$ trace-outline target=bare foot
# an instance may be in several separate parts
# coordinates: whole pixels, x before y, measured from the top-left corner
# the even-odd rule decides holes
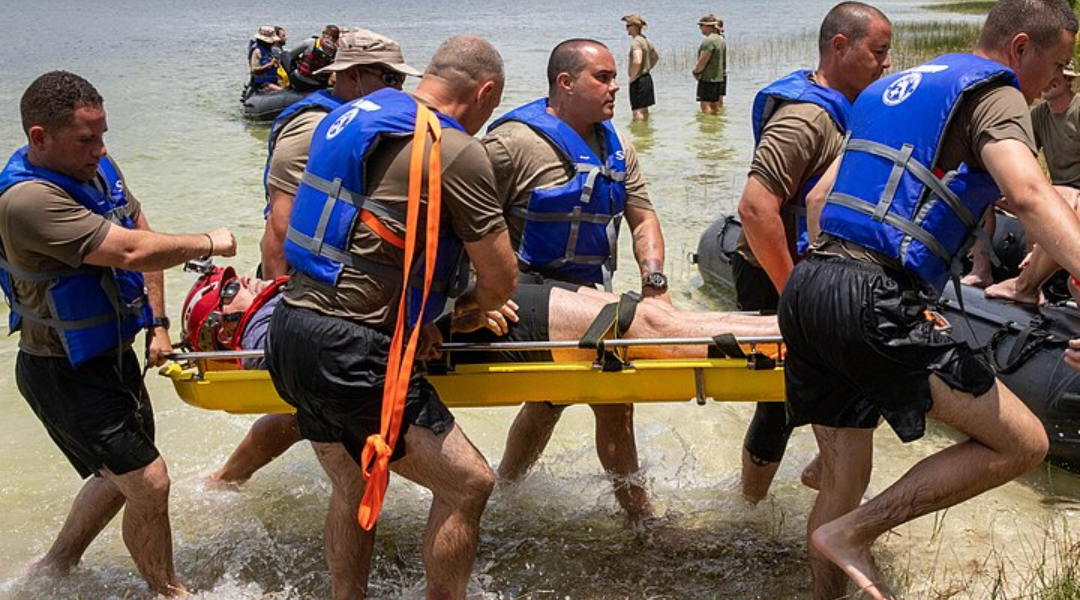
[[[46,578],[54,578],[63,577],[69,574],[74,565],[62,565],[46,557],[41,559],[36,562],[27,570],[27,579]]]
[[[1009,300],[1015,302],[1024,304],[1037,305],[1041,302],[1042,298],[1041,292],[1037,289],[1033,290],[1023,289],[1017,282],[1017,278],[1015,278],[987,287],[985,291],[987,297]]]
[[[242,485],[247,482],[247,479],[238,480],[236,479],[228,479],[223,476],[222,469],[204,477],[202,481],[207,490],[222,491],[239,491]]]
[[[820,491],[821,486],[820,455],[816,455],[812,461],[805,466],[800,476],[800,479],[803,485],[811,489]]]
[[[877,569],[868,546],[857,542],[849,534],[846,528],[840,522],[842,518],[819,526],[811,536],[814,547],[824,556],[843,570],[858,588],[874,600],[895,600],[896,596],[883,582],[883,578]]]
[[[970,286],[982,288],[986,288],[994,283],[990,273],[974,272],[974,271],[961,278],[961,283]]]

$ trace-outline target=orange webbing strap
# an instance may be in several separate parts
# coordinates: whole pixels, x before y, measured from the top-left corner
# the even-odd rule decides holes
[[[411,156],[401,298],[389,355],[382,407],[380,433],[368,436],[361,458],[361,466],[366,483],[358,514],[358,521],[365,530],[370,530],[375,524],[381,510],[389,479],[389,462],[399,434],[417,345],[422,324],[421,318],[409,334],[408,344],[404,343],[410,270],[416,250],[424,166],[424,152],[429,131],[433,141],[428,161],[428,194],[425,239],[425,262],[423,292],[418,314],[423,315],[434,276],[439,235],[441,200],[441,126],[437,117],[423,104],[418,103]]]
[[[382,240],[401,250],[405,250],[405,242],[378,219],[374,214],[366,210],[360,209],[359,216],[362,222],[377,235]]]

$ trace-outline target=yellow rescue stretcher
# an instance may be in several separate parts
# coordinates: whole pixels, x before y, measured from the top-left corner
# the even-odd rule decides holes
[[[780,338],[738,339],[739,345],[750,352],[727,352],[728,357],[719,358],[612,361],[613,352],[634,345],[666,345],[714,343],[715,339],[604,340],[598,345],[598,361],[526,363],[459,364],[443,369],[431,369],[427,379],[434,385],[444,403],[451,408],[508,406],[528,402],[547,401],[558,404],[579,404],[679,402],[695,399],[703,405],[709,397],[715,401],[784,401],[783,362],[760,352],[759,347],[780,348]],[[174,354],[174,362],[161,369],[161,374],[171,379],[181,400],[198,408],[241,414],[290,413],[294,410],[277,395],[267,370],[239,370],[235,366],[237,359],[262,356],[258,350]],[[577,342],[509,342],[492,344],[443,344],[444,351],[495,350],[527,350],[577,347]]]

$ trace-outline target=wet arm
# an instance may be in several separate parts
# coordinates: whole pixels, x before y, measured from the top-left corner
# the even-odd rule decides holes
[[[782,290],[793,268],[794,264],[787,245],[787,237],[781,213],[783,198],[769,190],[756,176],[752,175],[747,178],[738,209],[743,227],[743,232],[755,257],[769,276],[777,290]]]
[[[264,278],[275,279],[287,274],[288,266],[284,256],[284,246],[295,196],[270,185],[270,211],[267,217],[261,252]]]

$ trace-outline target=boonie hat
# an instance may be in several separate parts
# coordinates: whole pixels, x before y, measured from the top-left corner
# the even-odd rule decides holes
[[[1063,69],[1063,75],[1067,77],[1077,77],[1077,73],[1074,62],[1071,59]]]
[[[698,22],[699,25],[711,25],[719,28],[724,26],[722,20],[712,13],[709,13],[702,17]]]
[[[626,15],[621,18],[622,21],[626,22],[627,25],[634,25],[640,27],[644,27],[648,25],[641,15],[634,13]]]
[[[265,25],[260,27],[257,33],[254,37],[258,40],[270,44],[274,44],[280,41],[280,39],[277,35],[273,26]]]
[[[333,63],[315,72],[317,74],[342,71],[358,65],[381,65],[405,75],[421,76],[421,72],[405,63],[400,45],[391,39],[371,31],[363,29],[354,29],[342,33],[337,43],[337,51]]]

